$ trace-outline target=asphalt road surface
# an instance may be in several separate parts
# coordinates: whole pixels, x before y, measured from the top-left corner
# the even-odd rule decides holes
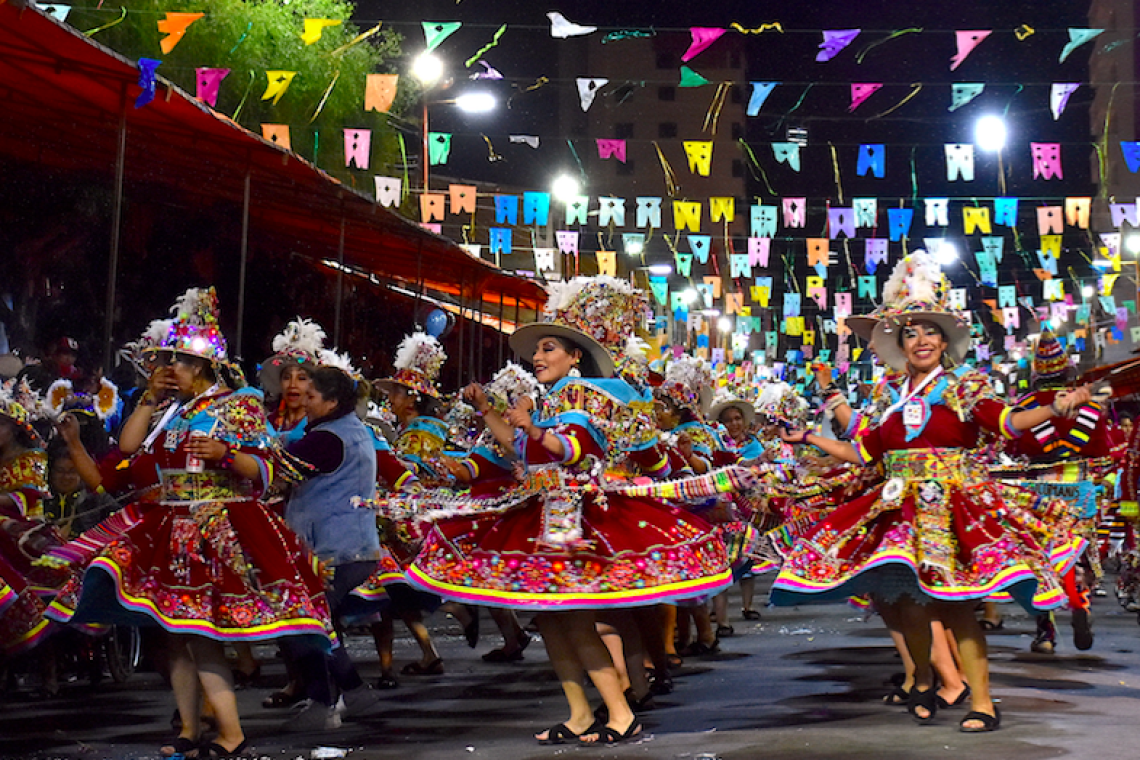
[[[521,663],[485,664],[479,655],[503,643],[485,614],[479,648],[468,649],[455,622],[437,614],[430,622],[447,671],[439,676],[402,676],[399,689],[384,692],[384,704],[376,714],[321,734],[286,734],[279,729],[288,712],[263,708],[260,701],[286,680],[272,645],[256,648],[265,661],[258,685],[238,693],[244,728],[259,757],[289,760],[321,757],[323,747],[344,751],[347,759],[520,760],[531,758],[650,758],[690,760],[874,758],[878,760],[949,757],[1042,760],[1062,757],[1107,759],[1140,757],[1140,630],[1135,615],[1122,610],[1112,595],[1094,599],[1096,642],[1092,650],[1078,653],[1072,645],[1067,612],[1059,615],[1060,646],[1053,656],[1029,652],[1035,624],[1020,610],[1006,605],[1003,629],[989,634],[994,691],[1003,712],[1003,727],[993,734],[969,735],[956,731],[963,709],[942,712],[933,726],[917,726],[901,708],[882,705],[891,675],[902,670],[881,623],[840,604],[762,610],[762,621],[742,623],[736,589],[732,591],[735,635],[723,640],[721,653],[704,659],[688,659],[675,676],[676,689],[645,716],[646,730],[641,741],[614,747],[538,746],[531,735],[567,717],[561,693],[539,641],[530,647]],[[93,688],[83,677],[64,684],[59,697],[37,698],[37,670],[12,667],[0,699],[0,757],[91,760],[157,757],[160,744],[169,738],[173,698],[157,675],[144,669],[121,685],[107,680]],[[380,672],[370,637],[350,636],[350,649],[364,676],[373,682]],[[397,666],[416,658],[418,651],[402,629],[396,643]]]

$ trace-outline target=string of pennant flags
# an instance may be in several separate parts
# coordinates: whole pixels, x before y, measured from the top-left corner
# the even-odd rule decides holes
[[[747,212],[748,236],[739,246],[727,229],[736,219],[735,198],[726,197],[695,201],[672,201],[674,239],[663,236],[672,252],[674,269],[685,282],[677,289],[666,276],[649,275],[650,290],[665,314],[658,318],[661,329],[668,329],[670,319],[688,330],[710,332],[705,310],[717,308],[718,316],[732,317],[731,345],[744,352],[753,334],[763,334],[769,357],[781,346],[791,361],[830,355],[828,335],[837,339],[835,359],[841,365],[853,360],[843,320],[851,314],[852,298],[874,304],[879,296],[880,277],[887,269],[891,243],[905,251],[914,237],[916,211],[927,229],[923,245],[936,254],[952,235],[979,236],[981,250],[974,252],[977,285],[995,289],[995,297],[979,299],[1003,333],[1003,351],[1022,351],[1022,309],[1056,329],[1075,324],[1072,336],[1079,351],[1091,334],[1096,345],[1122,340],[1127,331],[1140,340],[1140,327],[1129,327],[1136,314],[1136,298],[1115,298],[1114,289],[1122,271],[1124,236],[1140,225],[1137,202],[1108,204],[1113,232],[1091,233],[1092,198],[1072,197],[1036,209],[1038,248],[1032,252],[1022,250],[1018,234],[1019,198],[974,199],[951,212],[951,198],[919,198],[911,208],[886,208],[888,237],[878,237],[882,211],[877,198],[855,198],[851,206],[814,209],[826,218],[826,237],[813,237],[805,232],[810,207],[807,198],[784,198],[773,204],[752,204]],[[543,227],[553,222],[550,193],[528,192],[521,195],[493,195],[496,224],[512,226],[489,227],[487,248],[497,257],[528,251],[533,255],[535,271],[546,274],[556,271],[556,256],[585,254],[582,243],[594,234],[580,229],[595,220],[600,229],[625,227],[628,221],[645,232],[618,232],[626,254],[642,256],[649,237],[663,228],[666,198],[636,197],[636,212],[627,219],[624,198],[598,197],[596,210],[587,196],[566,201],[564,224],[580,228],[555,230],[556,247],[533,246],[516,250],[512,241],[518,223]],[[477,187],[453,184],[447,193],[421,195],[426,227],[440,233],[444,213],[468,217],[476,212]],[[1082,232],[1098,258],[1083,257],[1103,270],[1093,278],[1081,278],[1060,264],[1065,232]],[[1014,248],[1039,285],[999,283],[999,267],[1010,252],[1000,226],[1014,234]],[[710,222],[724,224],[723,252],[727,271],[721,269],[713,235],[700,233],[699,221],[707,207]],[[399,178],[376,177],[379,202],[395,204],[399,197]],[[617,275],[617,251],[600,248],[593,252],[599,273]],[[955,308],[967,309],[969,289],[956,287],[950,295]],[[796,262],[804,262],[810,274],[801,283],[796,277]],[[1098,330],[1094,307],[1112,323]],[[485,244],[468,244],[469,253],[481,257]],[[833,318],[818,317],[818,327],[805,312],[831,313]],[[847,265],[841,268],[834,245],[842,245]],[[1089,281],[1097,283],[1091,301],[1082,290]],[[995,356],[988,346],[979,346],[979,360]],[[710,336],[697,336],[697,347],[708,347]],[[782,279],[769,272],[782,263],[785,271]]]
[[[617,250],[608,250],[616,233],[627,253],[641,252],[656,230],[662,232],[683,287],[660,275],[649,275],[659,329],[695,335],[696,348],[723,362],[734,354],[760,364],[774,360],[795,363],[818,357],[844,366],[861,358],[845,324],[858,302],[875,302],[892,254],[902,255],[918,239],[936,251],[951,232],[978,240],[968,272],[985,290],[952,288],[951,304],[963,311],[978,301],[997,327],[997,338],[977,345],[978,361],[1001,361],[1025,349],[1023,316],[1071,329],[1067,336],[1076,351],[1130,338],[1140,343],[1136,298],[1117,294],[1125,235],[1140,224],[1138,203],[1107,203],[1112,231],[1092,232],[1093,199],[1069,196],[1041,199],[1035,210],[1038,247],[1026,252],[1018,228],[1020,198],[910,198],[890,207],[882,197],[853,198],[849,205],[805,197],[785,197],[739,209],[747,235],[729,235],[730,225],[738,222],[738,200],[727,196],[706,198],[580,196],[567,203],[557,220],[549,192],[494,195],[495,226],[487,226],[485,241],[467,244],[477,256],[485,248],[498,257],[530,251],[536,273],[554,273],[557,256],[593,255],[600,273],[617,274]],[[709,114],[723,105],[725,84],[747,84],[746,116],[759,117],[775,90],[803,84],[778,81],[717,82],[701,75],[700,56],[727,35],[803,33],[769,21],[758,26],[693,27],[673,84],[679,87],[718,86]],[[820,29],[815,59],[820,65],[849,55],[861,63],[865,56],[905,34],[945,34],[946,30]],[[453,184],[446,193],[422,191],[418,197],[421,224],[438,232],[450,217],[473,218],[480,193],[475,186]],[[956,72],[989,38],[1011,34],[1021,42],[1045,37],[1027,24],[1012,30],[954,30],[953,52],[947,54],[947,71]],[[603,33],[602,42],[611,44],[656,34],[657,30],[603,29],[574,22],[551,11],[549,32],[557,40]],[[1063,143],[1043,141],[1017,147],[1030,158],[1034,180],[1064,180]],[[997,82],[911,83],[911,92],[883,114],[905,105],[923,86],[947,89],[947,113],[966,107]],[[156,21],[162,54],[168,54],[211,13],[166,12]],[[939,145],[947,182],[975,181],[975,145],[947,143]],[[368,74],[362,98],[363,111],[389,112],[400,86],[399,74]],[[844,89],[843,112],[865,119],[860,109],[891,83],[882,81],[812,82],[808,85]],[[886,178],[888,145],[867,143],[841,158],[861,177]],[[343,128],[344,168],[371,172],[372,131]],[[491,24],[495,31],[465,63],[472,79],[507,80],[486,58],[514,25]],[[1076,230],[1088,237],[1082,256],[1102,269],[1091,280],[1062,265],[1063,235]],[[669,169],[659,141],[602,138],[592,141],[599,159],[625,162],[648,141]],[[196,96],[214,108],[230,70],[220,66],[195,68]],[[681,140],[681,147],[690,173],[710,177],[714,140]],[[779,141],[766,144],[775,163],[801,173],[806,152],[821,146]],[[1056,57],[1059,64],[1106,33],[1102,28],[1067,28]],[[1084,81],[1047,81],[1049,113],[1058,121]],[[375,198],[381,206],[401,206],[411,188],[399,177],[375,176]],[[277,105],[288,93],[297,71],[267,68],[261,98]],[[609,76],[573,80],[584,113],[612,86]],[[425,22],[421,24],[427,51],[439,47],[464,25],[459,22]],[[456,134],[431,131],[426,160],[432,165],[447,164]],[[324,30],[344,23],[336,19],[305,18],[296,32],[306,45],[319,44]],[[515,242],[521,225],[556,226],[552,247],[537,246],[531,229],[529,246]],[[153,97],[158,59],[141,59],[139,108]],[[999,269],[1008,256],[1019,256],[1032,276],[1013,283],[1000,282]],[[1123,160],[1130,173],[1140,172],[1140,142],[1121,142],[1113,160]],[[293,135],[289,124],[264,123],[262,137],[292,150]],[[723,346],[718,345],[706,309],[732,319]],[[584,251],[593,224],[610,232],[611,243]],[[509,142],[539,149],[540,136],[511,134]],[[77,5],[40,5],[61,21]],[[826,220],[821,235],[808,235],[808,218]],[[749,145],[740,139],[740,151],[751,164],[760,163]],[[1126,39],[1110,39],[1095,52],[1109,54]],[[974,328],[984,337],[989,330],[979,317]],[[1083,291],[1090,280],[1097,284],[1091,297]],[[914,232],[924,222],[928,238]]]

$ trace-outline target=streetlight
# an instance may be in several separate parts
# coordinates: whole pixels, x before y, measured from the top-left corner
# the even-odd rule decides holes
[[[424,52],[413,61],[412,71],[413,75],[421,84],[425,88],[429,88],[435,85],[442,78],[444,71],[443,63],[440,58],[429,52]]]
[[[647,267],[647,271],[652,275],[659,276],[666,276],[672,273],[673,269],[671,265],[665,264],[655,264]]]
[[[437,103],[450,103],[466,113],[477,114],[490,112],[496,108],[497,100],[492,94],[484,91],[478,91],[461,94],[450,100],[429,100],[427,92],[436,88],[447,88],[452,84],[450,80],[444,81],[445,68],[443,61],[432,53],[426,52],[417,57],[412,63],[412,74],[420,83],[424,91],[422,106],[422,140],[423,190],[427,193],[429,186],[430,148],[429,141],[430,132],[428,106]]]
[[[979,118],[975,126],[975,142],[981,150],[988,152],[996,152],[998,158],[999,180],[1000,192],[1004,195],[1006,191],[1002,153],[1007,137],[1007,129],[1003,119],[991,114]]]
[[[580,195],[581,189],[579,181],[570,174],[562,173],[557,176],[554,180],[551,187],[554,198],[564,203],[568,203]]]

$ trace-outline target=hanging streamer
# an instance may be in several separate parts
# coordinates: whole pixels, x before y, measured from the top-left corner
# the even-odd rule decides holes
[[[480,49],[470,58],[465,63],[465,67],[470,68],[486,52],[497,46],[502,35],[507,30],[507,25],[503,24],[495,33],[490,43]]]
[[[922,83],[912,83],[911,85],[912,91],[902,99],[899,103],[884,111],[868,118],[868,120],[872,120],[880,118],[889,114],[901,107],[918,94],[921,90],[923,86]]]
[[[748,160],[750,170],[755,178],[762,179],[767,189],[769,194],[775,196],[776,194],[769,181],[760,163],[749,145],[742,138],[737,141]]]
[[[330,95],[339,79],[340,73],[339,68],[330,82],[309,121],[312,124],[322,111],[326,104]]]
[[[381,30],[382,22],[366,31],[359,34],[347,43],[325,54],[325,57],[332,57],[342,55],[351,48],[373,36]]]
[[[667,194],[672,197],[676,194],[677,188],[676,177],[675,173],[657,142],[655,140],[653,144],[662,167]]]
[[[85,32],[86,36],[92,36],[97,33],[117,25],[125,19],[127,15],[127,10],[125,7],[121,7],[121,13],[120,17],[104,25],[92,29]]]
[[[711,133],[715,136],[721,112],[728,96],[733,86],[731,82],[720,82],[718,86],[712,102],[704,120],[702,131],[710,131],[710,122],[711,124]]]
[[[248,72],[249,80],[247,87],[232,117],[233,121],[237,121],[244,105],[252,89],[255,79],[255,72],[251,70]]]
[[[729,24],[729,28],[743,34],[761,34],[767,31],[777,31],[784,34],[784,30],[780,22],[769,22],[761,24],[761,26],[752,28],[746,28],[736,22]]]
[[[236,50],[246,39],[252,27],[252,21],[247,23],[247,27],[240,36],[238,40],[233,47],[229,52],[232,55]]]
[[[920,33],[924,31],[923,28],[906,28],[908,29],[897,30],[893,32],[885,38],[872,42],[863,48],[856,57],[856,61],[861,64],[864,58],[871,50],[880,45],[895,39],[900,36],[910,33]]]
[[[651,28],[649,31],[641,30],[622,30],[611,32],[605,35],[602,40],[602,44],[630,39],[650,37],[656,36],[656,32]]]

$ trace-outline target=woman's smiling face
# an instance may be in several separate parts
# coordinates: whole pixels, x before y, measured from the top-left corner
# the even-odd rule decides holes
[[[582,353],[580,349],[570,349],[558,338],[551,336],[544,336],[538,340],[532,359],[536,377],[541,383],[549,385],[567,376],[580,360]]]
[[[920,320],[902,327],[900,345],[908,365],[912,370],[923,373],[931,371],[941,365],[942,356],[949,345],[941,328],[933,322]]]

